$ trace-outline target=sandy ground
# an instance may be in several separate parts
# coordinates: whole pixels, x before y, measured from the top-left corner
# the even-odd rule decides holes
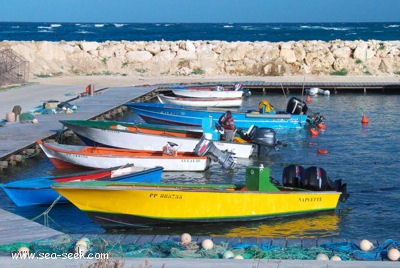
[[[188,76],[166,76],[162,75],[158,76],[143,75],[133,76],[105,75],[99,76],[62,76],[43,78],[32,78],[26,86],[5,87],[0,89],[0,120],[7,118],[7,113],[11,112],[15,105],[20,105],[22,108],[22,112],[28,112],[41,105],[45,102],[49,100],[67,101],[85,91],[87,85],[92,84],[98,89],[112,87],[143,85],[168,84],[182,83],[233,82],[259,81],[270,82],[354,82],[386,82],[400,83],[400,76],[396,75],[372,76],[279,76],[273,77],[251,76],[231,76],[227,75],[215,76],[204,76],[200,75]]]

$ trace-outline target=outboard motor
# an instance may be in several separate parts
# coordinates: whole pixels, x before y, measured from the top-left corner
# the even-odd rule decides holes
[[[329,178],[326,172],[323,168],[313,166],[306,169],[304,175],[302,182],[302,188],[318,191],[336,191],[341,193],[339,200],[342,202],[346,201],[349,196],[347,192],[347,184],[343,184],[341,179],[333,181]]]
[[[307,114],[308,108],[305,102],[295,97],[292,97],[288,102],[286,112],[291,114],[295,114],[299,115],[300,114]]]
[[[333,185],[332,187],[331,182],[328,178],[326,171],[322,168],[321,168],[313,166],[306,169],[304,175],[302,179],[302,184],[303,188],[316,191],[319,191],[334,190]]]
[[[212,159],[215,161],[219,162],[224,168],[229,169],[233,169],[236,165],[236,160],[231,153],[227,152],[223,152],[217,148],[211,140],[207,140],[204,135],[200,141],[195,147],[194,152],[199,156],[203,156],[207,154]]]
[[[325,117],[318,112],[314,113],[308,114],[307,118],[307,122],[313,127],[317,127],[319,124],[323,124],[325,121]]]
[[[252,125],[248,130],[247,132],[238,131],[238,132],[242,139],[246,139],[245,140],[255,144],[258,146],[258,154],[266,154],[272,149],[279,150],[279,145],[281,144],[276,138],[276,132],[271,128],[260,128],[256,126]]]
[[[302,179],[304,176],[304,167],[297,165],[292,164],[288,166],[283,169],[282,180],[282,184],[287,187],[291,187],[300,188]]]
[[[233,90],[236,91],[243,91],[243,96],[247,96],[246,97],[251,95],[251,91],[250,90],[243,87],[243,84],[239,83],[235,83],[233,87]]]

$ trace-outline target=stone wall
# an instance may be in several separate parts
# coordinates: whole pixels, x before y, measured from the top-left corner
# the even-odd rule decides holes
[[[327,75],[337,72],[353,75],[363,75],[400,74],[400,41],[346,41],[336,40],[331,42],[315,41],[281,42],[236,42],[214,41],[181,41],[171,42],[167,41],[137,42],[124,41],[92,42],[79,41],[65,42],[49,42],[45,41],[37,42],[6,41],[0,42],[0,48],[9,48],[30,62],[30,76],[65,75],[91,75],[102,74],[143,75],[149,74],[154,75],[166,74],[181,75],[199,74],[214,75],[244,75],[267,76],[318,74]]]

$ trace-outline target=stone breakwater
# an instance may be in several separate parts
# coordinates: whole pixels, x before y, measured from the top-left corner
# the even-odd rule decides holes
[[[336,40],[331,42],[317,41],[279,42],[236,42],[214,41],[161,41],[143,42],[117,41],[97,42],[75,41],[70,42],[24,41],[6,41],[0,42],[0,49],[9,48],[29,62],[30,68],[30,76],[119,74],[124,75],[180,75],[184,76],[194,74],[217,75],[243,75],[266,76],[297,75],[330,75],[334,73],[353,75],[367,75],[400,74],[400,41],[346,41]]]

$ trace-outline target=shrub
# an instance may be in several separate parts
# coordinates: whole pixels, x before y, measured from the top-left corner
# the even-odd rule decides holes
[[[344,76],[348,74],[348,71],[346,69],[342,69],[338,71],[336,71],[331,73],[331,75]]]

